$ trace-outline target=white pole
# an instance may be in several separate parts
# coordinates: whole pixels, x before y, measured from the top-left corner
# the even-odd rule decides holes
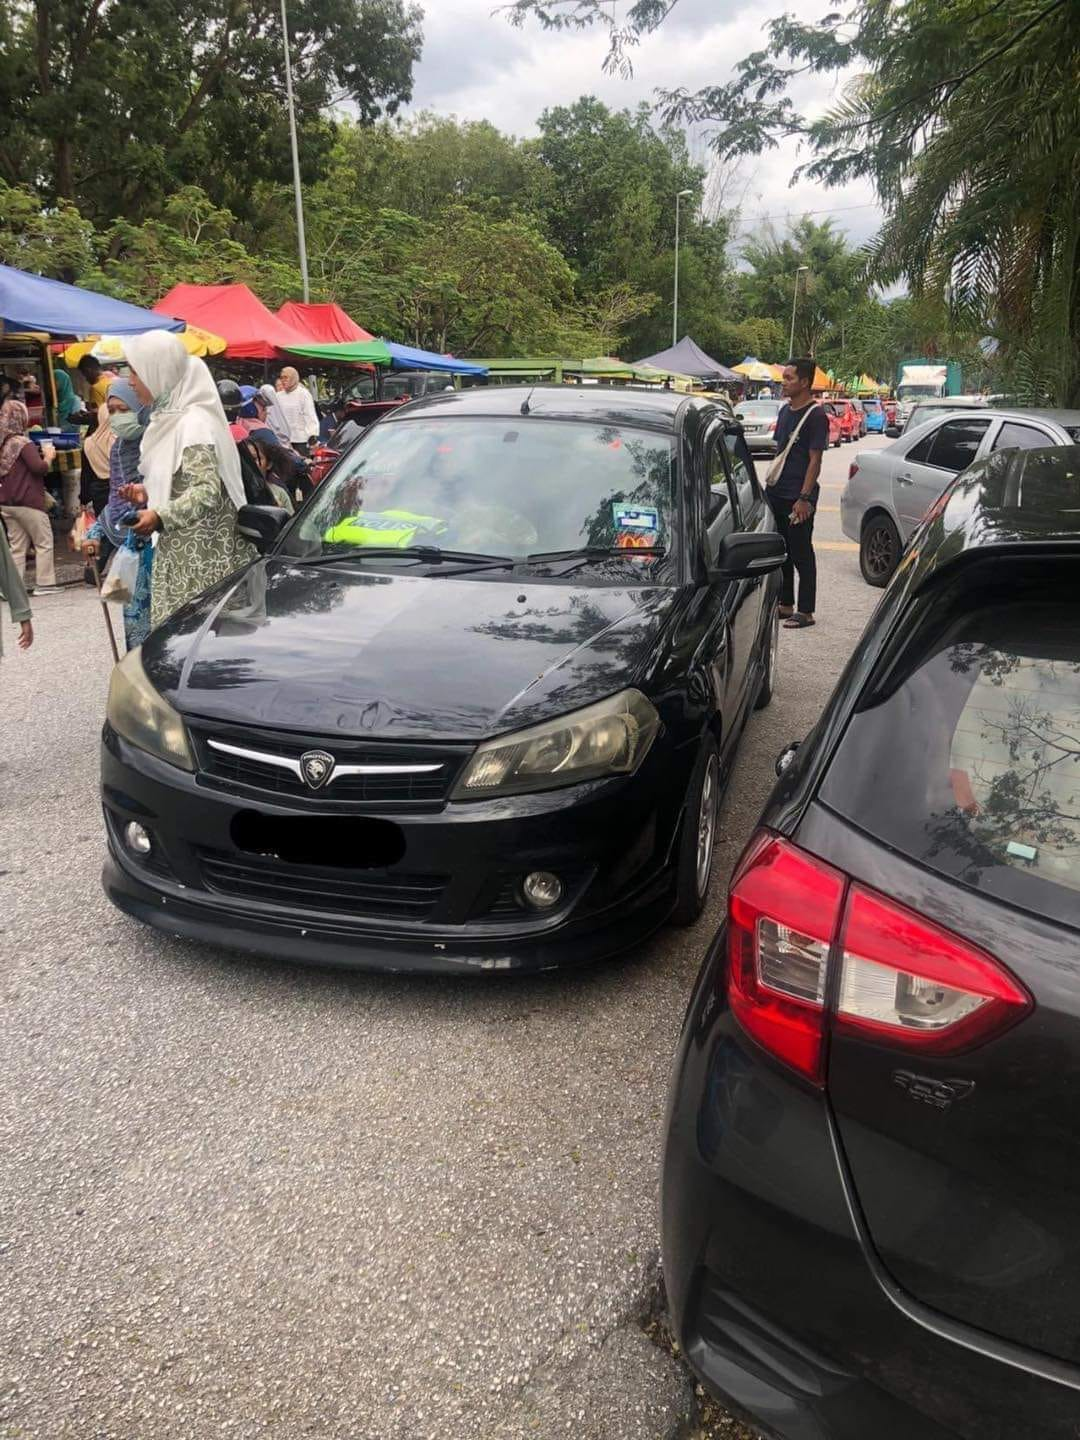
[[[310,299],[303,206],[291,64],[289,35],[287,17],[286,0],[281,0],[287,102],[289,119],[297,228],[297,235],[304,303]]]
[[[788,353],[789,359],[794,357],[794,337],[796,316],[796,312],[799,284],[799,276],[809,267],[803,266],[799,266],[795,273],[795,278],[791,325]]]
[[[679,254],[679,224],[681,191],[676,196],[674,271],[673,318],[672,347],[676,346],[678,342],[678,276]]]

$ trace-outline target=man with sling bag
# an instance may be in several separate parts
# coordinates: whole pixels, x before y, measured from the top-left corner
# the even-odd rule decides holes
[[[819,477],[823,453],[828,445],[828,419],[824,408],[814,402],[811,389],[816,363],[809,359],[790,360],[784,368],[782,391],[788,402],[779,415],[776,428],[777,455],[766,472],[766,493],[779,530],[788,548],[788,558],[783,568],[780,611],[785,629],[802,629],[813,625],[816,600],[816,559],[812,544],[814,515],[820,494]],[[795,573],[798,577],[798,609],[795,608]]]

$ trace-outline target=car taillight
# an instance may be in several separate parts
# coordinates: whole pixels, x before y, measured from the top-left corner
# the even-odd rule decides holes
[[[849,465],[849,471],[848,480],[851,481],[859,471],[859,467],[857,463],[854,462]]]
[[[771,1054],[819,1086],[824,1084],[827,1037],[833,1031],[928,1054],[955,1054],[1002,1032],[1029,1012],[1033,1003],[1025,990],[993,957],[922,916],[848,879],[846,875],[780,838],[765,833],[751,843],[733,878],[728,901],[729,1003],[738,1023]],[[830,957],[839,970],[834,995],[830,994]]]
[[[775,421],[770,423],[769,428],[770,432],[775,432],[777,425]]]

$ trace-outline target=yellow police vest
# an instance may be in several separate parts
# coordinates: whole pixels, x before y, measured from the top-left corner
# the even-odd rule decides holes
[[[327,529],[323,539],[329,543],[345,543],[361,547],[380,546],[403,548],[410,546],[419,530],[439,536],[446,531],[446,523],[436,517],[420,515],[402,510],[389,510],[378,512],[367,512],[350,517]]]

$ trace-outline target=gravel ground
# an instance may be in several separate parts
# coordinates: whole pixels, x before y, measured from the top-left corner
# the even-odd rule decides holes
[[[775,754],[810,727],[874,603],[849,548],[821,548],[820,626],[783,638],[778,699],[749,723],[725,809],[710,910],[692,932],[670,931],[618,963],[540,978],[413,979],[294,969],[167,939],[112,911],[99,889],[102,840],[97,794],[97,744],[110,662],[99,606],[82,587],[39,600],[30,654],[6,649],[0,680],[0,1437],[58,1440],[256,1440],[517,1439],[629,1440],[748,1434],[699,1403],[677,1359],[645,1336],[641,1323],[657,1290],[656,1164],[670,1058],[692,979],[723,907],[724,881],[772,784]],[[837,496],[852,450],[829,453],[818,538],[838,547]]]

